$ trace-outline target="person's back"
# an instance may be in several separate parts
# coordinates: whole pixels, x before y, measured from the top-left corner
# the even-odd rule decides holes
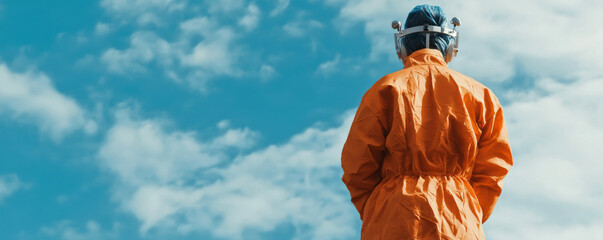
[[[482,224],[490,215],[501,192],[502,180],[513,163],[500,104],[494,94],[479,82],[448,68],[441,50],[425,48],[414,52],[404,60],[405,69],[385,76],[375,83],[364,96],[358,109],[342,154],[343,179],[351,193],[352,200],[359,212],[362,220],[362,239],[485,239]]]

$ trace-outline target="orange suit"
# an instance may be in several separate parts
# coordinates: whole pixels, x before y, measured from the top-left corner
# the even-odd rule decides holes
[[[361,235],[362,240],[411,239],[485,239],[482,224],[488,219],[502,191],[503,179],[513,164],[502,107],[493,92],[480,83],[447,67],[440,51],[433,49],[423,49],[414,52],[404,60],[404,69],[387,75],[379,80],[366,92],[358,108],[342,153],[343,180],[350,192],[351,198],[363,221]]]

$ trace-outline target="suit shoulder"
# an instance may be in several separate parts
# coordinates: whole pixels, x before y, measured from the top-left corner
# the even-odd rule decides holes
[[[396,82],[403,79],[402,74],[403,76],[404,69],[396,72],[391,73],[384,76],[374,83],[366,92],[363,97],[361,102],[366,105],[373,107],[375,109],[384,107],[388,106],[391,100],[397,95],[398,90],[396,87]]]
[[[473,93],[476,95],[480,96],[483,98],[489,98],[494,101],[498,103],[498,99],[495,95],[493,91],[482,83],[470,77],[458,72],[451,69],[450,68],[450,72],[454,79],[455,78],[458,82],[460,81],[464,83],[469,87],[471,88]]]
[[[476,90],[481,91],[490,90],[490,89],[480,82],[468,76],[454,70],[450,69],[449,70],[449,71],[452,77],[458,81],[461,81],[466,84],[472,87]]]
[[[375,92],[379,92],[386,88],[388,88],[394,85],[398,81],[402,80],[405,70],[401,70],[386,75],[382,77],[372,85],[372,87],[366,92],[368,93]]]

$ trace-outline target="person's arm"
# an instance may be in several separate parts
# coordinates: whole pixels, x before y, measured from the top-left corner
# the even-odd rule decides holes
[[[360,214],[360,218],[363,219],[364,206],[366,202],[373,190],[382,178],[380,171],[380,167],[382,162],[385,149],[385,145],[386,131],[377,114],[365,104],[361,103],[357,111],[346,142],[343,148],[341,162],[344,174],[341,180],[346,184],[351,196],[351,200]]]
[[[498,106],[496,110],[490,117],[482,128],[482,134],[478,143],[478,153],[471,177],[470,182],[476,194],[483,213],[482,219],[482,223],[486,221],[492,213],[495,205],[502,191],[503,183],[503,179],[507,174],[513,163],[511,150],[509,145],[507,129],[503,116],[502,107]]]

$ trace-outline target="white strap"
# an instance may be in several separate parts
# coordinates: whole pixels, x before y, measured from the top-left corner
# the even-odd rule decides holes
[[[430,25],[422,25],[424,26],[419,26],[413,27],[399,31],[396,35],[397,37],[401,37],[414,33],[422,32],[427,33],[440,33],[448,35],[453,37],[457,37],[457,31],[455,30],[443,27]]]

